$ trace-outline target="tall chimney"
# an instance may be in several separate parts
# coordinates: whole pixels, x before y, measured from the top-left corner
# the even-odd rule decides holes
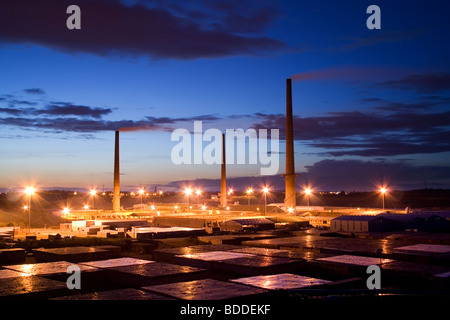
[[[291,208],[295,210],[296,204],[296,194],[295,179],[294,156],[293,131],[292,102],[291,80],[289,77],[286,81],[286,163],[285,186],[285,205],[286,209]]]
[[[226,165],[225,144],[225,134],[222,134],[222,155],[221,176],[221,194],[220,201],[221,207],[226,207],[227,205],[227,200],[226,179]]]
[[[116,213],[120,212],[120,170],[119,159],[120,161],[119,154],[119,131],[115,131],[115,147],[114,168],[114,180],[113,201],[113,212]]]

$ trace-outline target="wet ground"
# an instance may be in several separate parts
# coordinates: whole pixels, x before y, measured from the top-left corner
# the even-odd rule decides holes
[[[380,265],[384,292],[430,294],[444,296],[450,294],[450,234],[420,234],[408,233],[363,235],[364,237],[339,237],[318,234],[298,233],[294,236],[282,237],[270,236],[267,232],[251,238],[240,235],[223,237],[202,237],[202,244],[192,245],[192,238],[187,239],[183,247],[183,239],[169,240],[155,240],[153,251],[142,253],[121,251],[120,247],[106,246],[36,249],[27,255],[20,250],[0,251],[0,299],[18,300],[23,299],[98,300],[193,300],[250,299],[277,296],[282,292],[288,296],[304,299],[323,298],[331,294],[344,296],[353,293],[372,295],[367,288],[367,266]],[[66,272],[69,265],[78,265],[81,271],[81,290],[70,290],[65,283],[71,274]],[[170,247],[170,243],[177,247]]]

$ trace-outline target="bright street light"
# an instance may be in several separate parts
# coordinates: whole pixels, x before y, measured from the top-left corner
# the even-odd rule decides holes
[[[190,199],[190,194],[192,193],[192,189],[190,188],[186,188],[185,191],[185,193],[187,197],[187,207],[189,207]]]
[[[199,206],[199,200],[202,193],[203,192],[199,189],[197,189],[195,193],[196,193],[197,197],[197,203]]]
[[[269,192],[269,188],[268,187],[264,187],[263,190],[265,202],[264,216],[265,215],[267,214],[267,193]]]
[[[312,192],[313,191],[309,188],[306,188],[304,191],[304,192],[307,196],[308,206],[309,209],[310,203],[310,196]]]
[[[380,193],[382,194],[383,206],[383,210],[385,210],[385,194],[387,193],[387,189],[385,187],[381,187],[383,188],[380,188]]]
[[[95,197],[97,193],[98,192],[94,189],[91,189],[90,192],[89,192],[92,198],[92,208],[94,211],[94,205]]]
[[[248,205],[250,205],[250,196],[253,192],[253,190],[254,189],[250,188],[248,190],[247,188],[246,194],[247,192],[248,200]]]
[[[140,206],[141,211],[143,210],[143,206],[142,199],[145,192],[143,189],[140,189],[139,192],[141,203],[141,208]]]
[[[36,191],[37,190],[33,187],[26,187],[24,191],[28,196],[28,206],[27,204],[24,208],[26,211],[28,208],[29,222],[29,234],[31,231],[31,198],[32,196]]]
[[[24,192],[28,195],[33,195],[35,193],[36,189],[33,187],[27,187]]]

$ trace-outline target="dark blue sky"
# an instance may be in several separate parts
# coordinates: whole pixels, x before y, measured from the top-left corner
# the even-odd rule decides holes
[[[112,186],[114,130],[139,127],[147,130],[121,132],[121,154],[122,188],[127,189],[198,178],[217,179],[221,168],[216,165],[174,165],[170,156],[175,143],[170,140],[171,132],[178,127],[193,131],[193,120],[203,120],[203,129],[284,128],[285,100],[285,79],[292,76],[296,161],[296,171],[300,173],[299,185],[307,180],[322,190],[368,190],[385,180],[392,188],[405,189],[428,187],[450,187],[450,57],[448,1],[145,1],[81,0],[69,1],[47,0],[39,1],[5,0],[0,3],[0,188],[7,189],[35,183],[42,188]],[[229,165],[228,177],[260,177],[260,165]],[[377,4],[381,10],[381,30],[369,30],[366,26],[367,6]],[[66,7],[76,3],[81,9],[81,30],[68,30]],[[281,151],[279,175],[284,172],[284,155]]]

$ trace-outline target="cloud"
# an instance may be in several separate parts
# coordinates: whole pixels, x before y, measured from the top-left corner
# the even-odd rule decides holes
[[[330,112],[319,116],[303,117],[294,115],[293,120],[295,140],[314,149],[315,154],[336,157],[350,156],[373,157],[384,157],[404,155],[450,152],[450,111],[446,108],[433,108],[448,105],[448,100],[429,95],[429,100],[425,99],[412,103],[388,101],[379,99],[365,98],[363,103],[377,104],[367,111]],[[114,109],[107,107],[100,108],[61,101],[40,102],[44,105],[30,107],[12,95],[2,95],[3,99],[0,103],[0,125],[18,127],[24,129],[59,133],[66,132],[93,133],[101,131],[137,131],[146,130],[168,132],[180,127],[189,128],[196,121],[210,122],[213,127],[220,128],[230,121],[237,119],[246,121],[247,128],[264,129],[279,129],[280,139],[285,140],[285,115],[259,113],[244,115],[232,115],[224,116],[213,114],[179,117],[161,117],[147,116],[137,120],[105,120],[104,116],[112,114]]]
[[[0,39],[4,42],[11,43],[36,44],[72,53],[76,52],[89,53],[102,56],[146,56],[156,59],[186,59],[209,58],[242,55],[259,55],[286,49],[286,43],[259,34],[263,28],[273,20],[277,13],[264,7],[246,15],[237,14],[231,15],[229,11],[224,14],[216,10],[215,15],[200,14],[201,9],[194,20],[188,5],[177,4],[165,5],[165,3],[141,1],[133,5],[127,5],[121,2],[112,0],[79,0],[75,2],[81,8],[81,30],[69,30],[66,25],[68,2],[55,0],[43,0],[38,2],[33,0],[5,0],[0,3]],[[245,12],[246,3],[242,3],[235,9]]]
[[[57,133],[60,132],[77,132],[90,133],[102,131],[115,131],[120,129],[133,127],[146,128],[146,130],[159,130],[164,131],[169,129],[161,123],[154,123],[150,120],[145,120],[137,121],[127,120],[109,121],[98,119],[83,119],[71,117],[41,118],[15,117],[8,117],[6,118],[0,118],[0,124],[6,126],[11,126],[25,128],[31,128],[36,130],[43,129],[50,130]]]
[[[8,107],[0,107],[0,113],[4,113],[12,115],[16,115],[39,116],[43,115],[48,116],[75,116],[96,118],[100,118],[111,113],[113,109],[107,108],[97,108],[88,106],[78,105],[68,102],[44,102],[44,106],[40,106],[36,101],[28,100],[19,100],[13,95],[4,95],[0,102],[8,105]]]
[[[5,113],[13,115],[19,115],[23,113],[23,110],[12,108],[0,108],[0,113]]]
[[[121,120],[111,121],[100,119],[87,119],[71,117],[42,118],[36,117],[32,118],[24,117],[14,117],[0,118],[0,125],[27,128],[32,128],[36,130],[45,129],[58,133],[65,132],[78,132],[91,133],[103,131],[141,131],[145,130],[152,131],[161,131],[172,132],[180,123],[187,122],[191,122],[200,118],[218,119],[213,116],[201,116],[199,117],[193,117],[173,118],[163,117],[159,118],[155,117],[147,117],[142,120]]]
[[[73,105],[69,103],[62,103],[59,105],[49,105],[42,109],[35,112],[39,114],[54,115],[73,115],[86,117],[85,116],[96,118],[100,118],[105,115],[109,114],[113,111],[109,108],[95,108],[87,106],[77,105]]]
[[[40,104],[31,100],[18,100],[16,96],[11,94],[5,94],[0,96],[0,125],[7,126],[18,127],[29,130],[40,130],[44,129],[48,132],[58,133],[69,132],[94,133],[101,131],[139,131],[143,130],[164,131],[168,132],[173,130],[178,126],[185,125],[194,121],[201,121],[205,122],[218,121],[221,117],[214,115],[204,115],[188,117],[159,117],[147,116],[140,120],[106,120],[102,118],[113,113],[113,109],[108,107],[101,107],[103,108],[75,104],[70,102],[58,101],[50,101],[40,100]]]
[[[436,106],[440,105],[440,103],[427,101],[427,102],[406,103],[402,102],[385,102],[381,105],[375,107],[375,109],[380,110],[392,112],[405,112],[430,110]]]
[[[450,131],[446,130],[435,134],[429,134],[418,136],[411,138],[406,135],[389,135],[374,137],[369,137],[362,141],[353,141],[350,139],[344,142],[315,142],[308,144],[317,148],[322,148],[326,150],[322,154],[336,157],[343,156],[361,156],[365,157],[409,155],[414,154],[429,154],[445,152],[450,152],[450,144],[448,139],[450,136]]]
[[[442,72],[434,72],[436,73],[417,74],[413,74],[405,76],[398,80],[394,80],[384,81],[379,83],[380,86],[395,89],[408,90],[412,90],[421,93],[432,93],[450,90],[450,73]]]
[[[432,185],[449,187],[450,175],[450,167],[446,166],[441,166],[425,165],[419,166],[413,165],[405,161],[395,161],[391,162],[381,161],[339,160],[334,160],[328,159],[317,162],[310,166],[305,167],[307,170],[305,174],[316,186],[325,186],[332,190],[334,189],[339,190],[343,189],[348,190],[370,190],[367,185],[372,183],[374,189],[376,189],[376,183],[389,182],[393,188],[405,189],[422,188],[425,180],[431,187]]]
[[[30,88],[28,89],[24,89],[24,92],[30,94],[36,94],[40,95],[45,94],[45,91],[39,88]]]
[[[411,74],[411,71],[400,67],[369,67],[363,66],[351,65],[345,66],[333,67],[302,72],[291,75],[290,77],[294,82],[301,81],[312,81],[325,80],[329,81],[366,82],[373,88],[379,89],[402,90],[409,90],[421,94],[429,94],[428,101],[432,100],[444,102],[448,102],[450,98],[447,96],[438,96],[437,93],[442,94],[450,91],[450,73],[446,72],[427,72]],[[370,97],[361,102],[374,102],[381,101],[381,99]],[[396,79],[394,80],[384,80],[386,79]]]
[[[382,31],[374,35],[365,37],[355,37],[344,39],[344,41],[348,40],[349,43],[337,48],[332,49],[332,51],[348,51],[357,49],[363,47],[371,46],[380,44],[385,43],[392,43],[403,42],[414,38],[420,35],[425,31],[417,30],[402,31],[396,30],[392,30],[390,31]]]
[[[219,116],[211,115],[200,115],[202,116],[186,117],[175,118],[165,117],[153,117],[149,116],[145,117],[146,120],[134,122],[131,122],[129,126],[121,127],[117,130],[124,131],[140,131],[151,130],[172,131],[175,129],[175,125],[181,125],[181,123],[197,121],[213,121],[220,120]]]
[[[330,80],[347,81],[365,81],[372,82],[377,80],[382,81],[383,79],[397,77],[404,74],[406,71],[398,67],[394,68],[390,67],[373,67],[353,65],[334,67],[302,72],[291,75],[290,78],[294,81]]]
[[[325,159],[306,166],[296,179],[297,188],[301,191],[301,186],[312,185],[314,190],[321,191],[374,191],[383,183],[387,183],[390,189],[407,190],[423,188],[425,180],[430,188],[450,188],[450,167],[429,165],[416,166],[404,161],[373,161],[351,160],[339,160]],[[237,189],[244,190],[251,186],[258,189],[261,185],[269,185],[271,189],[285,191],[284,178],[278,174],[277,176],[265,176],[264,178],[251,176],[243,177],[231,177],[227,179],[227,185]],[[173,181],[165,186],[178,190],[182,190],[188,185],[194,185],[211,190],[220,190],[220,179],[197,179],[193,180],[187,180]]]
[[[450,111],[431,113],[396,112],[392,113],[352,111],[344,112],[329,112],[322,116],[304,118],[294,115],[293,119],[294,131],[294,138],[297,140],[311,140],[329,138],[337,138],[361,135],[366,135],[381,134],[393,131],[413,133],[449,125]],[[253,116],[258,120],[253,127],[260,128],[278,128],[283,129],[285,126],[285,114],[269,114],[267,115],[258,113]]]
[[[357,111],[328,113],[322,116],[304,118],[297,116],[293,117],[294,133],[294,140],[305,142],[308,146],[323,149],[317,153],[334,156],[354,155],[363,156],[392,156],[408,154],[450,152],[450,111],[422,112],[405,111],[400,107],[399,110],[391,110],[383,112],[365,112]],[[271,114],[267,115],[258,113],[253,115],[254,123],[252,127],[258,129],[280,128],[280,139],[284,139],[285,114]]]

